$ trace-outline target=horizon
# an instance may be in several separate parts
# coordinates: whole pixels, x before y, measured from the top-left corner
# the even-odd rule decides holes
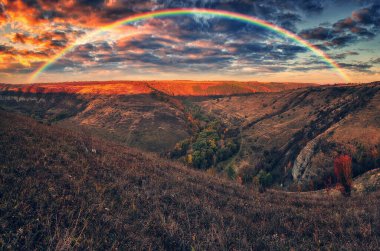
[[[96,83],[103,84],[101,83],[120,82],[120,83],[127,82],[165,82],[163,81],[170,82],[193,82],[214,83],[221,83],[225,82],[240,83],[247,83],[268,84],[306,84],[319,86],[330,85],[356,85],[377,83],[380,82],[380,79],[368,82],[351,82],[347,83],[343,82],[330,82],[326,83],[314,82],[306,82],[284,81],[270,81],[248,80],[226,79],[219,80],[201,79],[198,80],[186,79],[140,79],[142,80],[136,79],[110,79],[108,80],[77,80],[69,81],[43,82],[21,83],[12,83],[0,82],[0,84],[9,85],[33,85],[56,84],[73,84],[92,83]]]

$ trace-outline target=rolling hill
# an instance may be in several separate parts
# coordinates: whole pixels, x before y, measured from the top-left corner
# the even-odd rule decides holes
[[[378,212],[380,197],[379,190],[347,198],[317,194],[311,196],[307,193],[288,193],[272,191],[262,194],[256,193],[234,182],[212,176],[204,172],[193,170],[176,163],[80,132],[75,132],[52,125],[47,125],[27,117],[0,110],[0,248],[14,250],[55,249],[59,250],[74,249],[152,249],[205,250],[257,250],[300,249],[304,250],[323,249],[378,250],[380,224]]]
[[[289,190],[312,190],[324,188],[328,179],[333,176],[333,162],[335,157],[343,153],[350,155],[353,161],[353,169],[355,177],[380,166],[380,83],[356,85],[312,86],[301,84],[256,83],[230,82],[208,82],[176,81],[166,82],[152,81],[148,82],[101,82],[27,85],[18,86],[2,85],[0,93],[0,106],[10,110],[21,112],[41,121],[73,130],[82,131],[118,143],[171,158],[196,168],[206,169],[216,174],[238,180],[242,177],[247,186],[262,169],[273,176],[273,187]],[[262,86],[266,86],[265,92],[258,92]]]
[[[343,153],[350,155],[353,160],[353,170],[355,176],[380,166],[380,86],[378,82],[373,84],[350,86],[327,86],[308,88],[276,93],[263,93],[246,96],[228,97],[206,100],[198,103],[205,111],[218,117],[231,127],[241,128],[241,149],[233,164],[236,169],[256,173],[263,168],[279,178],[279,182],[286,186],[291,186],[295,189],[298,184],[309,190],[310,182],[314,183],[315,189],[322,188],[327,178],[333,176],[333,161],[336,156]]]
[[[315,86],[315,84],[299,83],[272,83],[250,82],[224,81],[196,81],[179,80],[175,81],[120,81],[86,82],[45,83],[43,84],[16,85],[0,84],[0,91],[4,92],[7,91],[29,93],[61,93],[74,94],[127,95],[149,94],[156,91],[173,96],[216,96],[240,94],[247,94],[259,92],[275,92],[311,86]]]

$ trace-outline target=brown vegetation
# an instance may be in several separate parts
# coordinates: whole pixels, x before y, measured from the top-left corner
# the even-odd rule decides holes
[[[304,250],[326,249],[377,250],[380,239],[380,195],[378,191],[365,196],[337,197],[332,200],[321,195],[293,194],[270,191],[263,194],[252,192],[240,185],[210,176],[203,172],[194,171],[180,165],[115,144],[52,126],[43,125],[27,118],[0,111],[0,249],[40,250],[49,249],[120,249],[133,250],[137,249],[202,250],[287,250],[291,249]]]
[[[334,161],[334,173],[337,180],[338,187],[339,186],[341,186],[341,190],[342,194],[346,196],[350,196],[353,183],[352,178],[352,161],[350,156],[346,155],[339,155]]]
[[[244,96],[225,97],[216,99],[203,100],[197,104],[203,109],[232,127],[241,128],[241,148],[233,163],[237,172],[249,169],[252,175],[256,175],[262,169],[272,174],[275,181],[274,184],[283,185],[289,189],[298,190],[323,189],[327,184],[328,178],[334,175],[333,164],[335,158],[342,150],[352,157],[352,172],[355,177],[380,166],[380,86],[378,82],[372,84],[345,86],[322,86],[275,93],[261,93]]]

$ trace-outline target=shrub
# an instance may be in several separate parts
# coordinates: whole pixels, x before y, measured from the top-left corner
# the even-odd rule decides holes
[[[271,173],[269,173],[263,170],[260,170],[260,171],[256,177],[257,177],[259,185],[259,191],[261,192],[265,191],[267,187],[268,187],[272,184],[273,180]]]
[[[346,196],[350,196],[352,187],[352,161],[350,156],[346,155],[339,155],[334,161],[334,173],[338,184],[341,188],[341,190],[342,194]]]
[[[236,172],[234,168],[230,165],[228,166],[226,172],[227,170],[227,175],[230,179],[234,180],[236,177]]]
[[[254,167],[245,167],[241,169],[240,168],[239,176],[241,177],[242,183],[243,184],[248,184],[252,183],[254,175],[255,175],[256,171]]]
[[[190,140],[188,139],[186,139],[181,141],[176,144],[174,149],[170,154],[171,158],[178,158],[183,156],[186,155],[186,154],[188,150],[190,145]]]

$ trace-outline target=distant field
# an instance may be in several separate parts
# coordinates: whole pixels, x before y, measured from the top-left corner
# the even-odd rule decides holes
[[[76,82],[21,85],[10,85],[0,84],[0,91],[16,91],[32,93],[59,93],[82,94],[105,94],[103,95],[118,94],[128,95],[137,94],[148,94],[157,91],[170,95],[177,96],[201,96],[245,94],[260,92],[275,92],[303,87],[312,86],[312,84],[294,83],[271,83],[249,82],[225,81],[110,81],[106,82]]]

